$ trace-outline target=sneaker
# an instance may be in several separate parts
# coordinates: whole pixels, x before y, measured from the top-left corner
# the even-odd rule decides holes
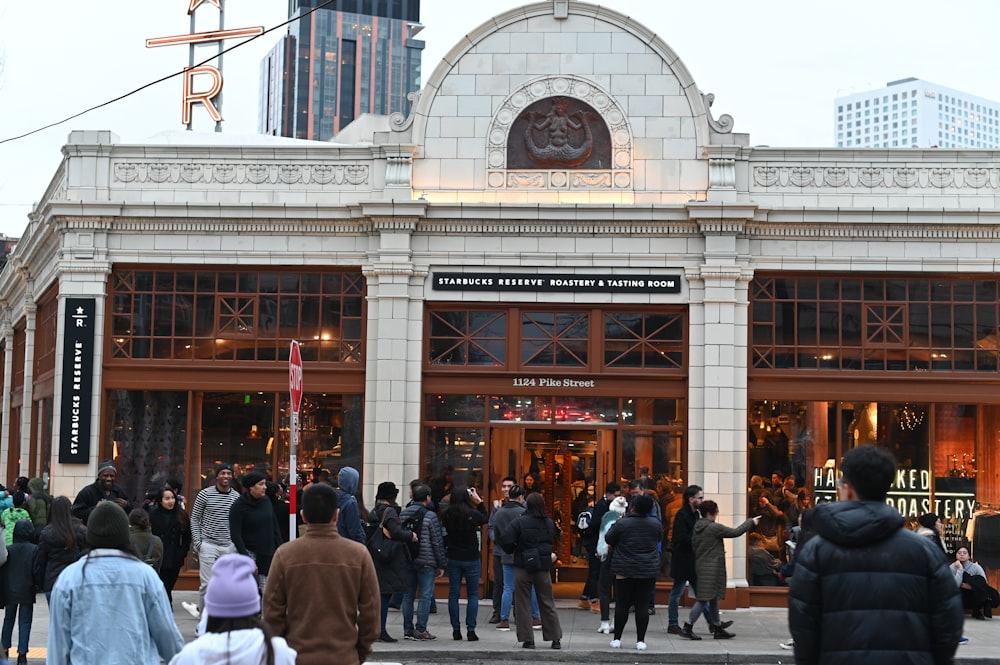
[[[586,599],[580,599],[578,603],[578,609],[585,610],[590,610],[592,604]]]
[[[540,617],[538,618],[533,618],[532,621],[532,629],[535,630],[541,630],[542,628],[542,623]]]
[[[667,634],[682,635],[682,629],[677,625],[670,625],[667,629]]]
[[[647,644],[643,641],[638,641],[636,644],[636,649],[639,651],[643,651],[647,649]]]
[[[415,633],[414,629],[405,629],[404,632],[404,640],[416,640]]]
[[[560,650],[561,648],[561,640],[553,640],[551,643],[550,648],[556,650]]]
[[[182,601],[181,605],[183,609],[189,613],[195,620],[200,619],[200,612],[198,608],[197,604],[185,601]]]
[[[415,630],[411,639],[418,641],[429,641],[436,640],[436,637],[431,634],[425,630],[421,631]]]
[[[467,634],[467,640],[471,642],[477,641],[480,639],[479,638],[475,631],[468,631]]]
[[[621,640],[619,639],[615,639],[610,642],[610,647],[616,649],[621,647]]]
[[[792,639],[787,640],[787,641],[779,643],[779,647],[786,650],[792,650],[794,647],[794,640]]]
[[[457,641],[461,641],[463,638],[462,632],[459,630],[453,630],[453,640]]]
[[[498,614],[493,614],[490,618],[488,623],[492,624],[496,624],[500,623],[501,620]]]
[[[510,625],[508,620],[500,620],[496,625],[496,630],[501,631],[510,631]]]
[[[969,642],[969,638],[962,636],[959,641],[959,645],[967,644]]]
[[[387,633],[387,631],[383,630],[379,638],[379,642],[388,643],[394,643],[399,641]]]
[[[611,628],[610,621],[602,621],[597,631],[597,632],[605,634],[610,634]]]

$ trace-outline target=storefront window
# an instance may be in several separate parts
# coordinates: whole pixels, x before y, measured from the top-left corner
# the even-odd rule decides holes
[[[134,506],[140,505],[148,489],[162,486],[168,479],[177,478],[183,482],[185,477],[188,411],[188,393],[184,391],[142,391],[112,390],[108,392],[107,420],[105,430],[110,436],[110,449],[101,454],[110,454],[119,468],[118,481]]]
[[[483,488],[483,472],[485,460],[485,441],[483,429],[474,427],[428,427],[425,434],[426,440],[424,463],[425,474],[423,478],[428,479],[432,492],[432,500],[439,504],[450,493],[453,487],[460,485],[471,487]]]

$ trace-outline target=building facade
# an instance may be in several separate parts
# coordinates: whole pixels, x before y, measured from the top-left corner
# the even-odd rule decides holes
[[[987,149],[997,149],[1000,145],[1000,103],[916,78],[906,78],[886,83],[886,87],[836,98],[834,102],[834,137],[836,147]]]
[[[259,131],[264,134],[322,141],[327,141],[361,114],[409,113],[411,106],[409,95],[419,90],[423,42],[413,38],[422,28],[419,19],[419,0],[340,0],[331,6],[318,9],[323,3],[316,0],[289,0],[289,18],[299,18],[289,25],[288,32],[261,62],[260,77]]]
[[[491,500],[507,474],[542,492],[564,524],[607,481],[650,476],[669,518],[686,484],[699,483],[734,524],[755,510],[759,488],[777,472],[817,501],[832,494],[842,452],[868,441],[894,451],[901,470],[890,497],[906,517],[939,511],[954,545],[981,516],[974,540],[989,532],[1000,495],[1000,376],[998,372],[1000,177],[992,151],[750,148],[663,40],[634,20],[598,5],[558,0],[512,10],[477,28],[437,67],[410,114],[360,118],[330,143],[261,137],[259,145],[226,145],[224,133],[171,144],[122,145],[110,132],[73,132],[59,167],[0,279],[4,395],[0,453],[10,476],[50,474],[53,493],[72,495],[95,477],[98,459],[113,457],[133,498],[170,475],[181,476],[190,495],[209,482],[217,459],[282,475],[288,474],[288,348],[294,338],[302,345],[304,392],[298,469],[358,467],[369,504],[378,482],[425,478],[439,497],[457,485],[477,485]],[[728,553],[734,604],[764,603],[769,595],[748,584],[747,552],[741,541]],[[564,540],[562,580],[578,570],[572,537]],[[780,550],[785,525],[775,518],[768,542]],[[976,555],[992,571],[994,551],[977,540]]]

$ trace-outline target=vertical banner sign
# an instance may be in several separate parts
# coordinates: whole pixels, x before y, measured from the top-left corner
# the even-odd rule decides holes
[[[89,464],[92,403],[93,363],[95,336],[94,322],[96,307],[95,298],[67,298],[65,302],[63,346],[63,356],[59,453],[59,464]]]
[[[296,538],[296,519],[297,451],[299,436],[299,414],[303,393],[303,374],[299,343],[293,339],[291,343],[289,362],[289,386],[291,417],[290,422],[290,451],[289,474],[290,509],[289,520],[289,536],[291,541]]]

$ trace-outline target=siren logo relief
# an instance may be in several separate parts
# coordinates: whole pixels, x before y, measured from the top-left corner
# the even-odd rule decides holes
[[[593,152],[593,137],[590,127],[590,112],[584,111],[568,112],[568,99],[557,97],[552,100],[551,109],[546,113],[526,111],[524,115],[530,120],[524,132],[525,146],[531,159],[540,166],[577,166],[584,163]]]

